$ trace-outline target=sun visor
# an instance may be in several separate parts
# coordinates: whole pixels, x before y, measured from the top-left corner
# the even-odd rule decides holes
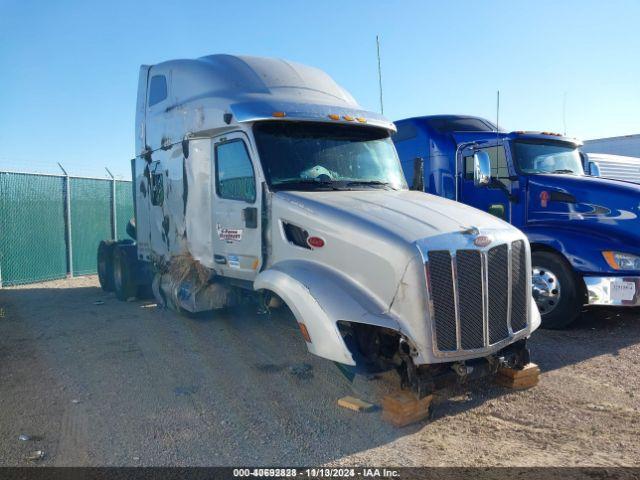
[[[272,102],[265,101],[238,103],[231,105],[231,110],[237,122],[250,122],[270,119],[301,121],[314,121],[361,125],[367,125],[379,127],[395,132],[396,128],[394,124],[379,114],[373,112],[341,106],[276,101]]]

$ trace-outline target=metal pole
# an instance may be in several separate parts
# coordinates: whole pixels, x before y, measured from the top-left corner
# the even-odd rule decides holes
[[[379,36],[376,34],[377,57],[379,86],[379,95],[381,114],[384,114],[383,100],[382,79],[381,66],[380,51],[380,47]]]
[[[71,219],[71,205],[70,178],[67,172],[58,161],[58,165],[64,174],[65,176],[65,213],[67,241],[68,267],[67,278],[73,278],[73,253]]]
[[[114,176],[106,166],[105,169],[112,179],[111,208],[112,235],[112,240],[117,240],[117,223],[116,200],[116,181]]]

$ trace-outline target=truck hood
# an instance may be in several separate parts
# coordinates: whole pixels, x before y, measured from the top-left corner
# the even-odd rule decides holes
[[[528,184],[528,224],[555,223],[558,227],[570,225],[574,229],[584,228],[610,236],[623,239],[633,245],[637,244],[640,239],[640,186],[634,183],[594,177],[557,174],[540,175],[531,175]]]
[[[421,192],[409,191],[365,190],[367,191],[278,192],[276,195],[316,215],[324,215],[337,219],[342,219],[355,224],[363,222],[412,243],[419,239],[441,234],[464,231],[474,227],[480,230],[497,230],[514,229],[511,225],[489,214],[463,204]]]

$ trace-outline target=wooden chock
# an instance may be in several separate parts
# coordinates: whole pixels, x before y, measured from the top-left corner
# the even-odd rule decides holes
[[[524,389],[531,388],[539,383],[540,370],[537,364],[533,363],[529,363],[521,370],[503,367],[499,368],[495,378],[498,384],[504,387],[515,389]]]
[[[352,396],[346,396],[341,398],[337,400],[338,405],[344,408],[360,412],[368,412],[374,410],[376,407],[372,404]]]
[[[434,395],[429,395],[419,400],[413,392],[402,390],[390,395],[385,396],[382,400],[382,407],[383,409],[382,418],[397,427],[403,427],[420,421],[428,417],[430,412],[429,408]]]

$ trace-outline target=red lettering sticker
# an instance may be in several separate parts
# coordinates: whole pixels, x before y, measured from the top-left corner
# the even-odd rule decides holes
[[[243,230],[241,229],[236,229],[223,227],[219,224],[216,225],[219,239],[228,243],[238,242],[242,240],[242,236]]]

